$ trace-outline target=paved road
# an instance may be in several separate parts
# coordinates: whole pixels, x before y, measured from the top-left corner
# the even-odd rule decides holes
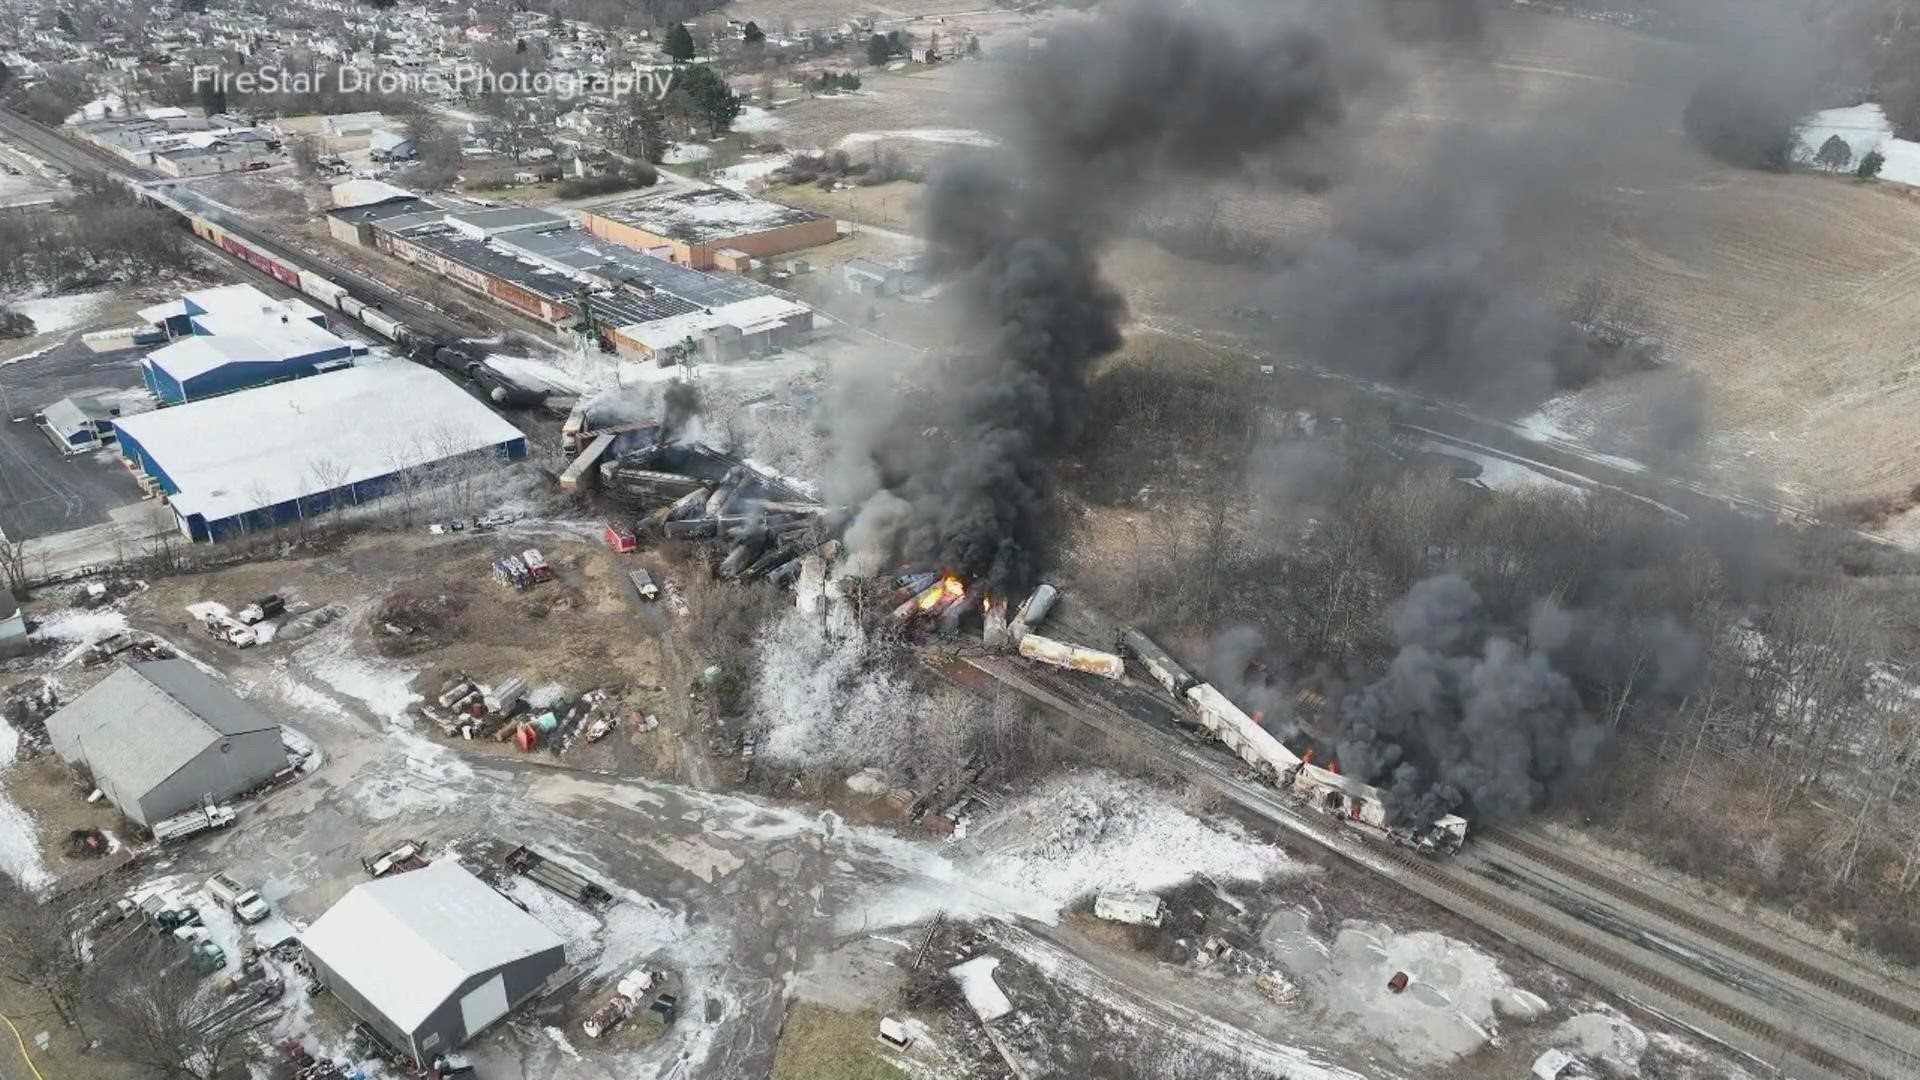
[[[11,413],[0,427],[0,532],[13,539],[36,539],[67,530],[106,523],[112,510],[141,501],[142,494],[115,454],[101,453],[67,456],[57,449],[39,427],[26,418],[51,403],[72,394],[137,389],[140,385],[137,351],[95,354],[76,338],[40,356],[0,365],[0,390]]]

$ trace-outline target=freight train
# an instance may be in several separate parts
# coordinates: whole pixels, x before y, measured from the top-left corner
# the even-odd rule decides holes
[[[1380,789],[1314,764],[1289,749],[1218,690],[1189,673],[1165,651],[1136,628],[1124,628],[1119,637],[1119,650],[1146,671],[1181,706],[1175,715],[1198,726],[1239,756],[1256,774],[1310,808],[1338,818],[1361,830],[1431,854],[1453,854],[1464,844],[1468,823],[1464,818],[1450,814],[1419,830],[1395,825]]]

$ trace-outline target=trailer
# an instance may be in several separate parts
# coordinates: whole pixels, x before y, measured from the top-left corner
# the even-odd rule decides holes
[[[609,433],[596,436],[586,450],[578,454],[560,475],[558,483],[561,490],[571,493],[583,486],[592,486],[599,477],[599,465],[602,459],[615,443],[616,435]]]
[[[507,867],[568,898],[589,908],[600,908],[611,904],[614,898],[605,888],[567,867],[535,851],[523,844],[510,852],[506,859]]]
[[[423,868],[430,863],[424,856],[425,843],[420,841],[408,841],[387,852],[362,857],[361,862],[363,868],[371,877],[376,878]]]
[[[642,601],[651,602],[658,598],[660,590],[651,573],[646,568],[639,568],[628,572],[628,576],[636,594]]]
[[[167,843],[182,840],[206,831],[228,828],[237,818],[237,814],[230,805],[210,805],[164,819],[150,827],[156,842]]]
[[[537,583],[551,581],[554,577],[554,573],[550,565],[538,549],[529,548],[524,551],[520,557],[532,582]]]
[[[617,522],[608,522],[604,527],[603,536],[609,547],[617,553],[629,553],[637,548],[638,538],[634,531],[624,524]]]

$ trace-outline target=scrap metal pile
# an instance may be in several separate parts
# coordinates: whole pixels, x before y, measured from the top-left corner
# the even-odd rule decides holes
[[[654,444],[627,453],[601,466],[602,489],[613,497],[646,512],[635,523],[635,531],[669,540],[702,540],[712,542],[721,556],[715,573],[728,580],[766,579],[780,585],[790,583],[800,574],[802,557],[834,540],[849,519],[846,510],[827,506],[799,487],[756,469],[738,458],[698,443]]]

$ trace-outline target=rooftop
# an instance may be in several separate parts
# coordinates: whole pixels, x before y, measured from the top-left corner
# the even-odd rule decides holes
[[[73,734],[94,772],[111,777],[123,791],[147,792],[176,772],[210,743],[222,737],[276,728],[276,724],[226,687],[183,659],[124,665],[48,719],[49,728]]]
[[[745,276],[713,274],[678,265],[626,246],[599,239],[582,230],[564,229],[517,234],[497,242],[504,250],[523,254],[550,265],[587,274],[610,284],[625,283],[642,292],[664,293],[685,303],[678,311],[663,311],[657,318],[698,308],[718,306],[759,296],[778,295],[776,290]]]
[[[116,425],[124,436],[147,450],[180,489],[169,501],[183,515],[198,514],[215,521],[469,453],[487,450],[523,438],[522,433],[440,374],[405,360],[370,361],[345,370],[260,387],[123,419]]]
[[[621,326],[620,333],[653,349],[668,348],[720,326],[735,326],[746,334],[768,329],[790,317],[809,312],[805,305],[779,296],[763,296],[642,324]]]
[[[352,889],[300,936],[303,946],[384,1016],[409,1032],[420,1025],[471,977],[565,945],[557,935],[457,864],[443,860],[418,870],[360,884]]]
[[[655,190],[631,199],[593,207],[587,213],[687,243],[719,243],[734,237],[823,219],[825,215],[748,196],[726,188],[677,186],[663,190]]]

